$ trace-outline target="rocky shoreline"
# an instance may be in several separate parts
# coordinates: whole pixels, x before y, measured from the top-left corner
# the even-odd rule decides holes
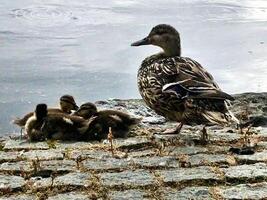
[[[143,118],[142,123],[132,130],[128,139],[114,139],[114,152],[111,151],[110,143],[106,140],[99,142],[70,142],[50,141],[34,143],[30,143],[24,140],[7,138],[0,138],[0,200],[7,199],[25,200],[36,199],[48,199],[52,200],[65,199],[267,199],[267,127],[265,126],[267,113],[267,93],[247,93],[235,95],[236,100],[232,104],[231,109],[238,118],[244,121],[255,117],[259,118],[257,127],[252,127],[249,132],[250,145],[254,146],[256,152],[252,155],[237,155],[229,152],[230,147],[241,147],[244,142],[244,135],[240,134],[234,127],[225,127],[213,126],[208,128],[210,142],[206,145],[200,145],[201,126],[185,126],[180,135],[159,135],[167,127],[174,126],[174,123],[166,122],[164,118],[157,115],[145,106],[142,100],[120,100],[116,99],[105,101],[98,101],[97,106],[101,108],[110,108],[122,110]]]

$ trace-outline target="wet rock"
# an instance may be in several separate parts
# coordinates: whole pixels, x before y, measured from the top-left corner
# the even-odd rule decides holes
[[[22,173],[28,173],[33,172],[34,169],[32,163],[27,161],[20,161],[18,162],[6,162],[1,164],[0,167],[0,172],[4,172],[13,174]]]
[[[243,184],[234,186],[226,187],[221,187],[219,190],[219,194],[225,199],[233,199],[252,200],[267,199],[267,184],[265,181],[264,183],[248,184]]]
[[[67,193],[57,194],[58,195],[48,197],[48,200],[87,200],[91,199],[89,195],[81,193],[82,192],[71,192]]]
[[[71,186],[77,188],[86,188],[90,186],[91,184],[92,175],[88,173],[74,172],[61,176],[59,176],[54,179],[53,186],[56,187],[61,187],[61,188],[65,186],[65,187],[69,187]]]
[[[40,142],[32,143],[25,140],[9,140],[5,142],[4,150],[10,150],[14,151],[23,150],[45,150],[50,148],[46,142]]]
[[[109,198],[112,200],[130,200],[128,199],[134,200],[145,199],[145,198],[148,194],[145,192],[141,190],[133,189],[132,190],[118,191],[114,191],[109,194]]]
[[[24,178],[23,178],[19,176],[0,175],[0,192],[8,193],[13,191],[20,190],[25,186],[25,182]]]
[[[162,157],[156,156],[148,158],[135,158],[132,160],[134,164],[142,168],[172,168],[179,167],[179,163],[177,159],[173,157],[167,156]]]
[[[126,170],[126,171],[115,173],[104,173],[99,175],[100,177],[101,183],[106,187],[111,187],[109,188],[118,187],[122,187],[133,188],[149,186],[155,184],[155,179],[152,174],[148,171],[146,170],[142,170],[130,171]]]
[[[226,178],[233,179],[250,179],[263,178],[267,178],[267,165],[264,163],[255,163],[257,164],[250,165],[246,165],[232,166],[228,168],[224,169],[221,169],[224,171],[225,175]]]
[[[182,200],[196,199],[197,198],[199,200],[209,200],[213,199],[208,187],[187,187],[187,188],[180,190],[169,188],[165,188],[163,191],[164,195],[164,199],[169,200],[177,199]]]
[[[61,151],[53,149],[48,149],[50,150],[34,150],[26,152],[24,152],[21,154],[21,158],[23,159],[32,160],[62,160],[63,158],[63,153],[62,155]]]
[[[157,173],[162,179],[164,183],[176,183],[185,182],[204,181],[210,181],[219,180],[221,179],[219,174],[215,173],[211,167],[206,167],[200,166],[202,167],[188,168],[173,169],[165,170],[158,170]]]
[[[84,170],[119,170],[126,169],[130,163],[125,159],[124,159],[108,158],[110,159],[94,160],[90,160],[90,159],[83,161],[82,161],[81,165],[82,164]]]

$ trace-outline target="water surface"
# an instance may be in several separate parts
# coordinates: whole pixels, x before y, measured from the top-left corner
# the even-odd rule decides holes
[[[0,9],[0,82],[1,86],[0,95],[0,134],[17,131],[16,127],[9,124],[11,119],[32,110],[37,103],[44,102],[56,107],[59,97],[63,94],[71,94],[75,96],[78,104],[88,101],[111,98],[140,98],[136,84],[136,75],[138,67],[143,59],[147,56],[158,51],[158,48],[148,46],[137,48],[130,47],[130,43],[144,37],[154,25],[161,23],[171,24],[179,30],[182,40],[182,54],[195,59],[211,72],[222,89],[228,93],[257,92],[267,91],[267,1],[263,0],[195,0],[191,1],[185,0],[152,1],[138,0],[92,0],[88,1],[82,0],[69,1],[63,0],[48,0],[44,1],[28,0],[1,0]]]

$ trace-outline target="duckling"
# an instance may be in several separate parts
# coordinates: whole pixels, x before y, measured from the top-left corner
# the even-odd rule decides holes
[[[79,109],[75,112],[74,111],[73,115],[82,117],[85,119],[92,119],[90,123],[86,134],[87,140],[97,140],[106,139],[109,132],[109,127],[111,127],[113,134],[114,138],[123,138],[127,136],[127,134],[133,125],[135,125],[140,122],[140,119],[134,118],[127,114],[123,112],[115,110],[105,110],[97,111],[97,107],[93,103],[89,102],[82,104]]]
[[[70,114],[72,110],[77,110],[79,108],[76,103],[73,97],[74,96],[68,95],[64,95],[60,97],[60,108],[48,108],[48,113],[63,113]],[[14,120],[13,123],[23,128],[25,125],[28,119],[32,116],[33,116],[34,112],[31,112],[27,114],[22,118],[19,118]]]
[[[240,123],[228,109],[227,102],[234,99],[232,96],[222,91],[214,80],[211,74],[206,71],[198,62],[190,58],[181,56],[180,33],[173,27],[166,24],[160,24],[152,28],[152,29],[147,37],[131,44],[131,46],[154,45],[163,49],[163,52],[147,57],[142,63],[138,71],[138,87],[141,95],[146,104],[158,114],[163,116],[169,120],[179,122],[179,124],[174,130],[166,130],[165,133],[172,134],[178,134],[184,124],[204,124],[203,133],[203,138],[207,140],[205,125],[216,124],[226,125],[233,122]]]
[[[72,116],[62,113],[49,113],[46,104],[38,104],[34,113],[27,121],[25,127],[26,133],[31,141],[40,141],[46,139],[70,140],[80,140],[83,134],[87,131],[90,120],[86,120],[81,117],[76,116]]]

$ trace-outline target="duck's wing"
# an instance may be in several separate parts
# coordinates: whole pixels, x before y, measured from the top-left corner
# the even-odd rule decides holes
[[[174,60],[175,65],[174,65],[176,69],[172,71],[175,72],[171,76],[175,77],[172,82],[165,84],[162,89],[163,92],[171,92],[176,94],[179,98],[208,99],[226,99],[233,100],[234,98],[230,95],[220,90],[219,86],[215,82],[212,76],[197,62],[189,58],[183,58],[179,57]]]

